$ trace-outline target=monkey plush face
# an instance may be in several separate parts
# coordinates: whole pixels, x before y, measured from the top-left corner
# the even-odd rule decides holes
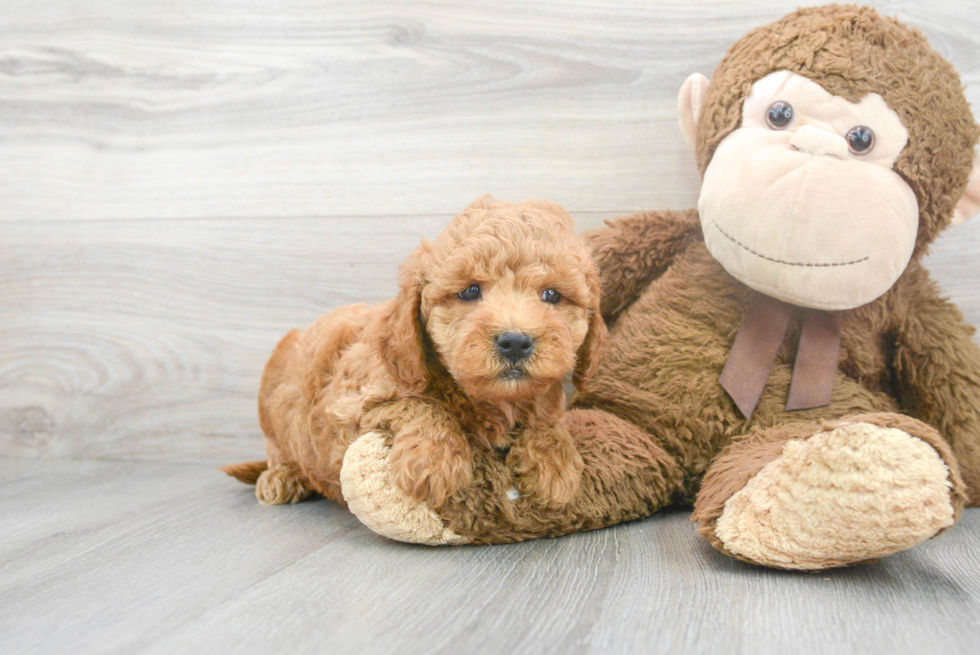
[[[857,104],[833,95],[811,80],[788,71],[778,71],[754,83],[743,105],[741,125],[720,142],[704,175],[698,207],[707,247],[713,256],[736,278],[758,291],[796,305],[831,310],[852,308],[872,301],[890,288],[907,266],[915,247],[919,215],[915,193],[892,168],[909,137],[899,117],[878,94],[868,94]]]
[[[683,85],[679,99],[681,126],[696,155],[703,179],[699,208],[706,246],[728,272],[751,288],[794,305],[827,310],[851,309],[880,297],[947,225],[967,220],[980,210],[980,167],[974,153],[980,132],[954,68],[930,47],[922,34],[869,8],[834,5],[802,9],[746,35],[731,47],[710,80],[695,73]]]

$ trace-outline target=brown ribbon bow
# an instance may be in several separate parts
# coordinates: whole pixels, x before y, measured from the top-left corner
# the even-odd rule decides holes
[[[750,418],[761,396],[790,323],[795,306],[783,302],[756,292],[752,298],[719,380],[746,419]],[[840,344],[840,313],[806,309],[794,366],[786,410],[806,409],[828,405],[831,400]]]

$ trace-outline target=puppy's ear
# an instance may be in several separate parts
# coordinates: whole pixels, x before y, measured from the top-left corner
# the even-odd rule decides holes
[[[422,261],[430,248],[424,243],[400,268],[399,293],[389,306],[388,313],[384,316],[381,328],[379,350],[382,360],[389,368],[400,390],[406,393],[422,393],[428,382],[428,373],[425,362],[424,329],[421,322],[421,291],[424,284]]]
[[[587,275],[587,281],[590,289],[591,299],[589,310],[589,329],[585,338],[577,353],[576,365],[573,374],[573,381],[576,388],[580,392],[584,390],[589,380],[597,368],[604,348],[608,332],[601,313],[600,303],[601,299],[601,285],[599,276],[595,267],[590,263]]]

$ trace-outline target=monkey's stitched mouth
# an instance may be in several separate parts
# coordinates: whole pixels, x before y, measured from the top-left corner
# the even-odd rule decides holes
[[[730,235],[721,228],[713,218],[712,223],[721,234],[733,243],[753,255],[771,262],[792,266],[803,267],[838,267],[861,263],[868,260],[868,256],[848,262],[824,263],[790,262],[770,257],[757,252],[742,243]]]

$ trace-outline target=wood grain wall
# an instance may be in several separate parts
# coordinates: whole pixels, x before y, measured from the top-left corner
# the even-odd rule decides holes
[[[5,0],[0,8],[0,455],[221,461],[262,454],[253,401],[264,360],[280,335],[341,303],[382,300],[393,292],[396,267],[422,236],[432,236],[472,198],[487,192],[509,200],[545,196],[566,206],[584,229],[617,214],[652,208],[693,206],[699,178],[676,125],[676,90],[690,72],[710,73],[726,49],[740,35],[793,9],[797,2],[600,0],[456,2],[425,0],[102,0]],[[960,71],[974,107],[980,106],[980,14],[974,1],[909,2],[871,3],[919,28]],[[929,265],[972,323],[980,325],[980,223],[952,229],[935,247]]]

